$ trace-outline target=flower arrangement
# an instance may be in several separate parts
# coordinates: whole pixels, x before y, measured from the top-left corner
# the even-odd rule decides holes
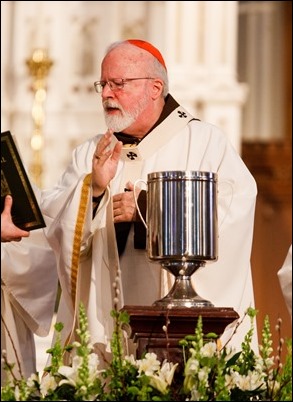
[[[98,355],[93,352],[93,346],[90,342],[87,319],[84,307],[79,305],[79,328],[77,332],[80,341],[63,348],[60,341],[60,333],[63,327],[63,323],[55,323],[55,329],[58,335],[54,346],[47,351],[51,356],[51,365],[44,369],[45,375],[40,379],[38,373],[33,373],[28,380],[18,380],[12,376],[5,386],[1,387],[1,401],[28,401],[39,400],[62,401],[221,401],[292,401],[292,340],[287,341],[287,352],[285,364],[281,365],[280,356],[285,342],[280,338],[277,356],[273,357],[272,341],[269,320],[265,319],[260,347],[260,354],[256,355],[250,347],[253,331],[253,324],[243,340],[241,351],[235,353],[227,344],[220,349],[214,334],[204,334],[201,317],[198,320],[194,334],[186,336],[181,342],[184,365],[183,371],[178,373],[179,364],[166,361],[160,362],[155,353],[147,353],[140,359],[125,355],[123,327],[130,321],[127,312],[115,309],[111,312],[115,325],[111,343],[112,359],[105,369],[101,369]],[[72,359],[71,366],[64,365],[62,356],[65,350],[70,352]],[[249,307],[246,314],[252,319],[257,311]],[[11,363],[4,361],[6,370],[12,374]],[[276,325],[279,332],[281,321]]]

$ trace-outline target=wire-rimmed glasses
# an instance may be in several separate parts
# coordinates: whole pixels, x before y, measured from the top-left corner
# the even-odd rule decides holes
[[[120,90],[122,90],[125,84],[126,83],[130,81],[139,80],[144,80],[153,79],[155,78],[147,77],[144,77],[140,78],[117,78],[109,80],[98,81],[94,82],[95,91],[98,93],[102,93],[102,92],[105,87],[107,83],[109,87],[113,92]]]

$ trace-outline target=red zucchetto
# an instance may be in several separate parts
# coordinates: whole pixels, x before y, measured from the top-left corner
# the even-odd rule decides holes
[[[130,40],[126,40],[126,42],[143,49],[147,51],[153,55],[163,66],[166,70],[167,70],[164,59],[162,55],[159,50],[150,43],[146,41],[137,39],[128,39]]]

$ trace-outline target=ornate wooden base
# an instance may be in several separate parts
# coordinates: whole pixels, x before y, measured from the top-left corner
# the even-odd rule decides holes
[[[131,306],[127,305],[121,309],[128,312],[130,319],[130,339],[137,344],[136,357],[139,358],[146,352],[153,352],[157,354],[158,358],[162,361],[166,359],[173,362],[181,362],[182,358],[182,349],[177,343],[187,335],[194,334],[199,316],[202,316],[203,328],[204,333],[214,332],[219,336],[223,333],[227,325],[238,319],[239,315],[231,308],[215,308],[217,307],[189,308],[174,307],[171,309],[163,308],[160,306]]]

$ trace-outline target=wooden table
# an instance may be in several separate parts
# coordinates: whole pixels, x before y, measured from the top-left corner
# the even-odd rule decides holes
[[[227,325],[238,319],[239,315],[231,308],[202,307],[198,308],[176,307],[169,309],[159,306],[140,306],[126,305],[121,309],[128,312],[130,319],[130,339],[137,344],[136,357],[141,358],[145,352],[152,352],[156,353],[160,361],[167,359],[173,362],[181,362],[183,357],[182,353],[182,349],[177,343],[187,335],[194,334],[199,316],[202,316],[203,330],[204,333],[214,332],[219,336],[223,333]],[[164,332],[164,326],[168,328]]]

